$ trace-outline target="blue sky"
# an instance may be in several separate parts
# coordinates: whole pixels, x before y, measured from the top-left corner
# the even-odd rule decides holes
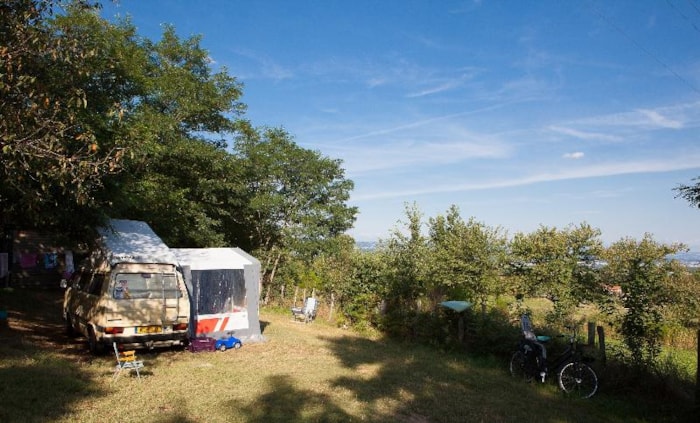
[[[358,220],[349,233],[361,242],[385,238],[405,218],[405,204],[415,202],[427,218],[445,213],[452,204],[458,206],[465,221],[471,217],[512,234],[535,231],[540,225],[561,228],[585,222],[601,230],[605,243],[651,233],[659,243],[683,242],[695,251],[700,250],[700,211],[677,197],[673,188],[700,175],[700,0],[566,1],[334,1],[122,0],[104,5],[102,16],[129,15],[142,36],[159,40],[163,23],[173,24],[180,36],[203,35],[202,46],[209,51],[214,68],[224,66],[245,85],[243,101],[249,106],[245,116],[258,126],[285,127],[302,147],[320,151],[324,156],[343,160],[346,176],[356,184],[349,203],[359,208]]]

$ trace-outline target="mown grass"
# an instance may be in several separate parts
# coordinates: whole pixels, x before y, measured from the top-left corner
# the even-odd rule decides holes
[[[501,358],[475,358],[462,353],[440,352],[428,347],[405,344],[376,337],[363,336],[333,327],[320,320],[308,325],[293,322],[287,314],[263,312],[261,316],[266,342],[250,343],[235,351],[193,354],[183,350],[139,351],[146,365],[142,380],[125,374],[112,383],[114,356],[93,357],[88,354],[82,339],[70,339],[63,336],[60,318],[60,292],[44,291],[5,290],[0,293],[0,307],[4,303],[9,312],[9,327],[0,330],[0,422],[13,422],[385,422],[669,422],[692,421],[693,415],[686,404],[657,403],[609,395],[603,385],[599,394],[589,400],[566,398],[553,384],[537,385],[514,380],[508,375],[506,360]]]

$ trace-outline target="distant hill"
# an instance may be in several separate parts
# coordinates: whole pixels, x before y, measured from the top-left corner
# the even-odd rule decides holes
[[[668,256],[669,259],[676,259],[688,267],[695,268],[700,268],[700,252],[695,252],[691,251],[691,252],[680,253],[673,255]],[[357,248],[363,251],[372,251],[376,248],[377,242],[375,241],[360,241],[356,243]]]
[[[377,242],[375,241],[359,241],[361,242],[356,242],[356,244],[357,248],[363,251],[371,251],[375,249],[376,247]]]
[[[700,268],[700,252],[694,252],[690,251],[692,252],[680,253],[668,256],[669,259],[677,259],[688,267],[696,268]]]

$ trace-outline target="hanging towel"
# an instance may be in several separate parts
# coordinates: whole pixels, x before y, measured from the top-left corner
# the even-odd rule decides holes
[[[44,256],[44,268],[47,269],[53,269],[57,267],[57,254],[55,253],[45,253]]]
[[[65,251],[65,271],[71,273],[71,275],[74,271],[74,264],[73,255],[72,251],[68,250],[69,251]]]
[[[70,280],[74,271],[74,264],[73,255],[72,251],[68,250],[66,251],[65,252],[65,259],[64,257],[65,264],[63,274],[63,278],[67,280]]]
[[[23,253],[20,258],[20,266],[24,269],[33,268],[36,266],[37,262],[37,258],[38,258],[36,253]]]

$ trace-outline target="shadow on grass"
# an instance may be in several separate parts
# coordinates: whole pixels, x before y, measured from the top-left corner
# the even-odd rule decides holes
[[[232,415],[241,415],[245,417],[245,421],[253,423],[280,422],[346,422],[355,420],[335,404],[329,396],[295,388],[293,381],[288,375],[275,375],[267,378],[267,393],[258,397],[256,401],[249,406],[243,407],[234,402],[227,405],[231,408]]]
[[[482,359],[454,353],[441,353],[432,348],[386,340],[374,340],[353,336],[325,337],[322,325],[299,325],[301,336],[291,339],[293,349],[303,342],[310,342],[299,350],[322,348],[323,357],[332,356],[342,369],[337,375],[323,380],[322,391],[299,388],[294,375],[274,374],[265,378],[260,393],[254,400],[244,403],[226,399],[225,389],[236,389],[224,384],[220,406],[230,413],[231,421],[262,422],[352,421],[389,422],[500,422],[504,421],[569,422],[679,422],[684,420],[673,413],[673,405],[665,404],[664,411],[653,410],[659,404],[624,401],[605,394],[606,386],[601,385],[601,394],[590,400],[566,399],[554,384],[527,384],[509,378],[506,360]],[[0,422],[48,422],[62,418],[86,398],[98,399],[110,394],[99,389],[100,384],[94,378],[111,377],[109,372],[98,375],[84,371],[80,362],[93,360],[80,339],[71,339],[64,336],[60,310],[62,292],[4,292],[0,289],[0,305],[9,309],[10,327],[0,331]],[[185,423],[204,420],[191,417],[186,395],[161,406],[152,421]],[[175,360],[180,358],[176,351],[164,357]],[[266,322],[260,325],[274,334],[274,328]],[[344,404],[340,398],[348,398],[353,404]],[[341,392],[341,396],[335,395],[332,389]]]
[[[261,334],[265,334],[264,333],[266,329],[270,324],[270,322],[264,321],[260,320],[262,321],[259,321],[260,326]]]
[[[48,422],[59,418],[70,411],[74,403],[87,397],[103,395],[91,375],[81,369],[80,362],[91,359],[77,352],[84,348],[80,342],[64,336],[60,310],[62,291],[38,289],[0,289],[0,306],[8,311],[8,324],[0,330],[0,422]]]
[[[333,381],[333,388],[351,390],[355,398],[369,406],[368,420],[377,421],[425,422],[429,421],[452,422],[477,421],[498,422],[502,421],[573,422],[627,422],[634,421],[677,422],[690,421],[680,414],[668,414],[669,407],[664,407],[665,411],[659,412],[652,403],[644,405],[603,395],[588,400],[566,397],[553,381],[543,384],[528,384],[512,378],[507,371],[507,363],[501,360],[471,357],[454,353],[440,353],[429,347],[403,344],[391,341],[378,341],[354,337],[325,338],[336,357],[352,372],[350,376],[339,377]]]
[[[164,417],[154,417],[153,423],[193,423],[197,420],[193,420],[180,413],[176,413],[174,414],[169,414]]]
[[[7,422],[19,421],[28,422],[44,422],[56,419],[69,411],[74,401],[90,396],[100,395],[100,390],[94,388],[91,380],[83,376],[78,366],[68,363],[63,360],[42,357],[40,353],[28,355],[26,360],[27,364],[0,369],[0,421]]]

